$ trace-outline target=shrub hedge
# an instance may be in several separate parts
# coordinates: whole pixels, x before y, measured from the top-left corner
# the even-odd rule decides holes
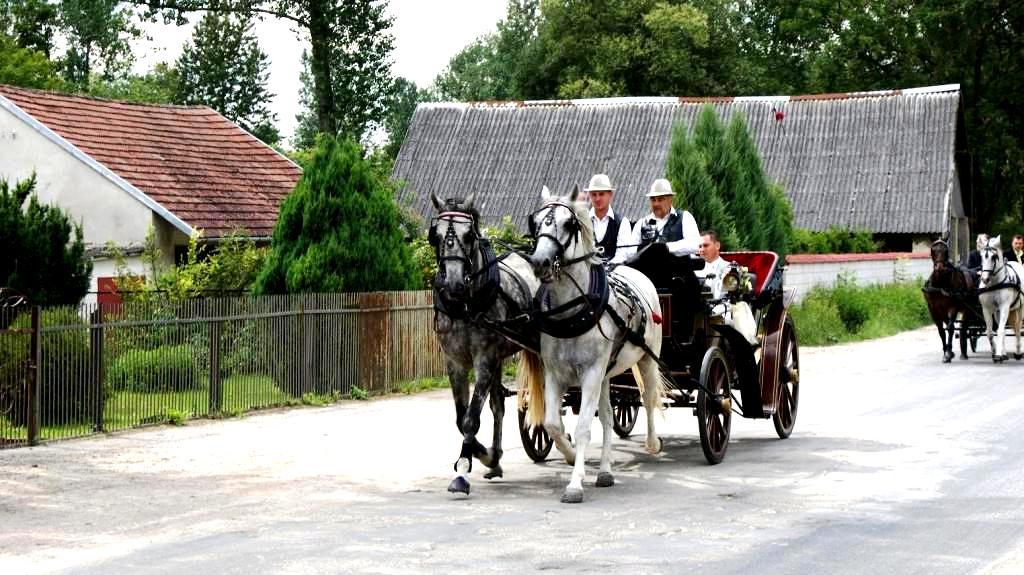
[[[141,392],[185,391],[200,388],[203,382],[197,359],[199,354],[193,345],[182,345],[158,347],[152,350],[133,351],[123,354],[114,361],[108,373],[107,379],[112,389]]]

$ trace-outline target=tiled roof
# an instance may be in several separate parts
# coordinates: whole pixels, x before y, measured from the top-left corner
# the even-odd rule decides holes
[[[191,227],[203,230],[204,237],[223,237],[239,227],[255,238],[270,236],[276,222],[281,201],[293,189],[301,174],[300,169],[287,159],[208,107],[136,104],[16,88],[0,85],[0,94],[34,119],[127,182]]]
[[[648,211],[644,194],[654,179],[662,177],[674,122],[693,123],[703,105],[710,102],[726,122],[734,112],[743,112],[769,178],[782,184],[793,205],[797,227],[820,231],[832,226],[866,228],[877,233],[933,233],[946,231],[952,194],[959,194],[955,159],[960,91],[957,85],[909,90],[861,93],[737,98],[621,98],[555,101],[422,104],[418,106],[393,171],[394,179],[407,183],[400,195],[422,214],[430,214],[429,194],[461,198],[476,190],[477,206],[489,222],[509,214],[520,226],[538,203],[542,185],[562,194],[576,184],[584,187],[592,173],[607,172],[616,186],[615,210],[633,219]]]

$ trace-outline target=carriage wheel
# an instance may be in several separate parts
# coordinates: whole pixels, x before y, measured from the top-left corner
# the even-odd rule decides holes
[[[620,438],[627,438],[631,433],[635,425],[638,416],[639,406],[632,404],[613,404],[613,430]]]
[[[552,447],[553,443],[542,425],[532,426],[527,422],[526,415],[527,412],[524,405],[524,409],[518,410],[519,429],[522,443],[527,454],[534,462],[543,462],[547,457]]]
[[[698,418],[701,446],[707,462],[713,465],[721,462],[727,449],[731,430],[731,386],[729,369],[722,352],[718,347],[713,346],[705,352],[700,373],[700,381],[704,388],[711,392],[711,397],[702,389],[698,391],[696,414]]]
[[[792,321],[787,318],[784,328],[783,343],[781,350],[782,363],[778,373],[779,395],[778,406],[772,418],[775,428],[780,439],[787,439],[792,432],[797,414],[799,395],[799,363],[798,346],[794,328]]]

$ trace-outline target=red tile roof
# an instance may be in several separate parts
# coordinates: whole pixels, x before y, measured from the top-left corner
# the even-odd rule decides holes
[[[296,184],[302,172],[294,164],[208,107],[137,104],[17,88],[0,85],[0,93],[19,108],[145,194],[192,227],[203,230],[204,237],[221,237],[240,227],[254,237],[270,236],[277,220],[280,203]]]

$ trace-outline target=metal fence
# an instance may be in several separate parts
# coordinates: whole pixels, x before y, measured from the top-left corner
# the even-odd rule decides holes
[[[390,392],[398,382],[443,375],[444,363],[433,329],[432,294],[428,291],[351,294],[314,294],[182,300],[156,299],[123,303],[115,306],[93,304],[74,307],[40,308],[24,304],[0,306],[0,447],[78,436],[194,417],[232,415],[261,408],[332,399],[351,393],[355,387],[371,392]]]

